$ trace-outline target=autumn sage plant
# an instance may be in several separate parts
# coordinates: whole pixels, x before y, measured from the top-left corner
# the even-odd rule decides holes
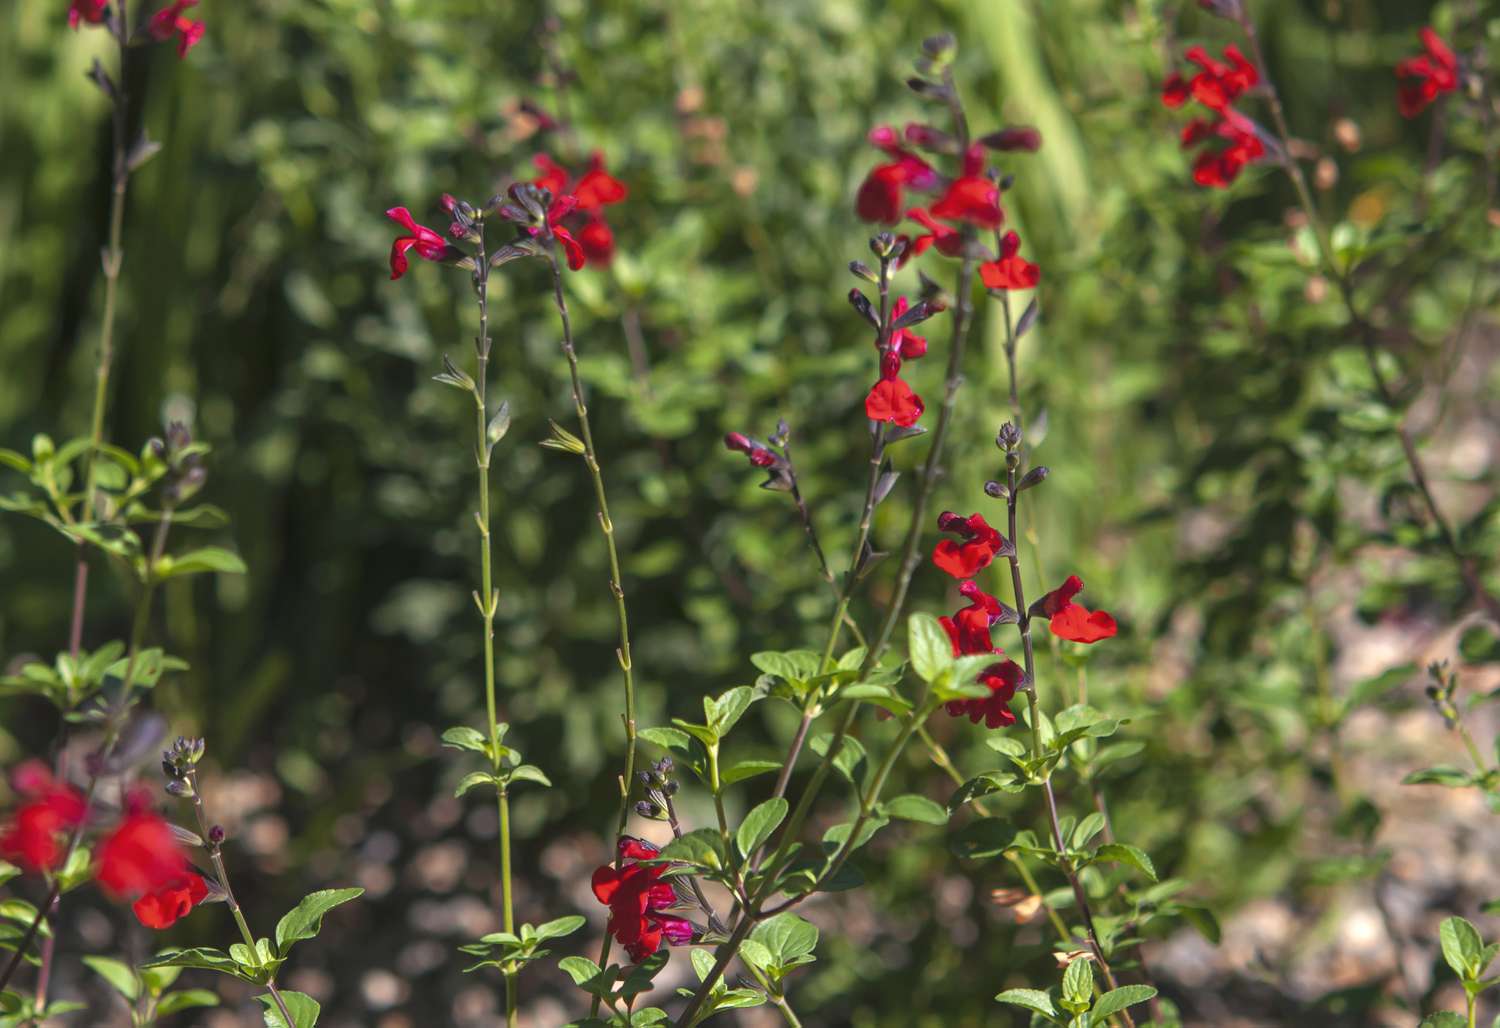
[[[234,550],[216,544],[172,551],[173,530],[219,530],[229,523],[224,511],[196,500],[206,486],[208,446],[177,421],[133,451],[110,442],[106,430],[117,337],[125,205],[130,178],[160,147],[142,130],[131,136],[139,99],[127,90],[144,45],[170,41],[181,59],[204,37],[206,25],[185,15],[198,0],[179,0],[148,15],[128,1],[72,0],[66,20],[73,29],[96,28],[108,34],[119,56],[113,73],[96,60],[89,75],[111,106],[112,141],[106,242],[101,252],[103,297],[89,434],[60,443],[38,433],[27,452],[0,448],[0,466],[21,476],[21,485],[0,495],[0,509],[36,519],[65,537],[73,587],[67,649],[51,660],[21,659],[0,678],[0,695],[36,697],[54,706],[61,723],[51,763],[30,759],[9,771],[15,806],[0,822],[0,883],[32,892],[37,903],[14,895],[0,902],[0,1026],[33,1025],[83,1008],[85,1004],[52,998],[51,985],[59,954],[54,926],[66,896],[93,882],[150,930],[166,930],[202,903],[226,903],[243,939],[224,950],[166,948],[137,966],[100,953],[80,958],[121,996],[135,1025],[150,1025],[178,1011],[219,1004],[216,992],[172,987],[185,967],[213,970],[261,987],[266,1023],[284,1028],[312,1028],[320,1007],[310,996],[279,989],[275,978],[293,943],[316,936],[324,914],[362,890],[335,890],[311,894],[278,924],[274,940],[253,935],[234,897],[222,851],[227,832],[209,821],[198,766],[206,751],[204,741],[182,739],[160,752],[171,713],[148,709],[151,693],[166,676],[186,669],[187,663],[151,643],[155,599],[165,582],[206,573],[242,574],[246,568]],[[106,560],[133,589],[129,637],[87,645],[91,567]],[[169,798],[192,799],[195,830],[172,822],[139,770],[159,752]]]
[[[484,756],[486,766],[466,774],[457,787],[458,797],[482,785],[495,789],[499,821],[501,930],[462,948],[478,960],[469,970],[492,967],[503,974],[508,1024],[517,1024],[519,970],[548,954],[541,943],[577,932],[586,922],[574,914],[539,925],[516,925],[514,916],[509,793],[515,783],[552,784],[540,768],[521,762],[521,754],[502,742],[511,727],[498,719],[494,620],[500,596],[492,571],[490,462],[495,446],[507,435],[512,415],[505,400],[491,406],[488,387],[491,341],[489,325],[489,283],[492,270],[526,258],[538,258],[548,265],[580,433],[576,435],[554,421],[546,447],[582,458],[591,478],[609,557],[609,586],[616,602],[619,625],[618,657],[624,680],[626,759],[622,782],[629,781],[634,771],[636,727],[629,631],[621,571],[601,468],[596,455],[562,275],[610,262],[615,242],[602,208],[624,201],[628,189],[605,170],[602,156],[595,153],[587,170],[575,178],[547,154],[536,155],[537,179],[520,183],[478,205],[444,194],[440,203],[449,221],[446,235],[418,224],[405,206],[386,211],[405,232],[394,241],[390,254],[390,278],[399,280],[408,270],[411,250],[425,260],[468,271],[478,312],[472,376],[447,359],[435,380],[469,394],[475,407],[474,453],[479,497],[474,517],[480,543],[479,588],[473,595],[482,625],[486,721],[483,729],[460,725],[443,732],[444,745]],[[618,831],[623,829],[629,811],[627,790],[622,785]]]

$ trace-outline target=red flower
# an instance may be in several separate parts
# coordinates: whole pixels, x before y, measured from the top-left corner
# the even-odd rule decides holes
[[[91,24],[98,24],[103,23],[109,0],[72,0],[68,15],[68,22],[70,27],[76,30],[83,21]]]
[[[949,636],[955,656],[990,654],[1003,657],[1003,651],[994,647],[990,637],[991,626],[1003,617],[1004,607],[997,599],[985,593],[972,581],[964,581],[960,587],[960,593],[971,600],[969,606],[962,608],[951,618],[943,617],[938,620]],[[950,701],[944,706],[950,717],[968,716],[973,724],[982,720],[992,729],[1015,723],[1015,718],[1008,706],[1023,678],[1023,669],[1013,661],[1007,659],[986,667],[976,679],[990,689],[989,697]]]
[[[935,566],[958,579],[972,578],[977,572],[990,564],[1006,547],[1006,541],[998,531],[989,526],[981,514],[977,513],[965,518],[952,512],[943,512],[937,520],[940,531],[955,533],[963,539],[962,543],[947,539],[939,542],[934,550],[932,559]]]
[[[205,31],[205,24],[200,21],[193,21],[183,16],[183,11],[198,4],[199,0],[175,0],[169,6],[158,11],[150,20],[148,27],[152,36],[158,40],[166,40],[176,34],[178,38],[177,50],[179,58],[184,58],[190,49],[200,41]]]
[[[1226,65],[1213,59],[1202,46],[1193,46],[1185,52],[1185,59],[1203,69],[1188,81],[1179,73],[1173,73],[1163,85],[1162,102],[1170,108],[1179,108],[1191,98],[1216,111],[1222,111],[1259,80],[1258,69],[1232,44],[1225,48],[1224,56],[1230,63]]]
[[[542,173],[532,184],[548,191],[554,199],[548,213],[548,224],[555,238],[563,245],[570,269],[579,270],[588,263],[607,265],[615,254],[614,236],[602,213],[602,208],[622,201],[629,195],[626,186],[606,171],[602,154],[596,150],[591,156],[588,170],[574,183],[567,170],[546,154],[537,154],[532,161]],[[561,224],[576,212],[583,212],[572,218],[572,225]]]
[[[896,329],[892,334],[889,346],[898,353],[903,360],[913,360],[924,356],[927,351],[927,340],[917,335],[909,329]],[[896,299],[891,312],[891,317],[893,322],[903,316],[910,309],[906,296],[901,296]]]
[[[36,872],[46,872],[55,868],[65,856],[65,847],[59,841],[59,834],[82,823],[86,813],[84,797],[74,787],[58,781],[40,761],[33,760],[20,765],[13,774],[14,790],[28,800],[16,811],[14,822],[0,834],[0,856]]]
[[[985,287],[994,290],[1032,289],[1037,286],[1040,276],[1039,268],[1018,255],[1021,239],[1015,231],[1007,231],[1001,240],[1001,255],[998,260],[987,262],[980,266],[980,275]]]
[[[732,432],[725,435],[724,440],[726,447],[732,450],[745,453],[753,466],[761,468],[768,468],[774,466],[778,461],[777,456],[769,449],[744,434],[736,432]]]
[[[188,860],[180,848],[167,822],[157,814],[134,804],[114,832],[100,845],[97,855],[98,868],[96,876],[103,887],[117,897],[136,898],[175,886],[179,887],[183,879],[192,873]]]
[[[409,266],[406,251],[415,248],[419,256],[428,260],[440,260],[448,248],[442,236],[435,231],[415,223],[408,209],[404,207],[393,207],[386,212],[387,216],[405,228],[411,234],[399,237],[393,243],[390,255],[391,280],[400,279],[407,271]]]
[[[623,835],[618,841],[619,867],[604,864],[592,874],[592,887],[596,898],[611,910],[607,929],[626,950],[632,960],[639,963],[657,951],[664,937],[671,944],[685,944],[692,941],[692,923],[662,911],[679,903],[672,884],[660,880],[667,869],[667,865],[647,865],[636,862],[653,858],[659,853],[658,848],[642,840]]]
[[[1194,160],[1192,171],[1194,182],[1206,187],[1225,188],[1232,183],[1244,167],[1265,155],[1265,147],[1255,123],[1231,108],[1227,108],[1216,121],[1197,119],[1187,125],[1182,132],[1182,144],[1184,148],[1215,137],[1227,140],[1229,144],[1221,149],[1204,149]]]
[[[132,904],[132,910],[144,926],[158,930],[167,929],[205,899],[208,894],[207,884],[199,874],[190,871],[179,878],[155,890],[144,894]]]
[[[984,151],[982,145],[974,144],[965,155],[963,174],[951,182],[943,195],[931,208],[931,214],[936,218],[951,222],[962,222],[986,229],[997,229],[1005,220],[1000,204],[1000,192],[998,184],[983,175]]]
[[[890,126],[877,126],[868,136],[869,141],[892,158],[888,163],[877,165],[860,186],[856,199],[856,212],[865,221],[893,224],[901,220],[905,187],[921,190],[933,189],[938,181],[937,173],[923,159],[900,147],[896,130]]]
[[[1072,600],[1083,588],[1083,582],[1075,575],[1070,575],[1063,585],[1042,597],[1031,606],[1029,613],[1032,617],[1048,618],[1050,631],[1061,639],[1089,644],[1117,635],[1117,624],[1111,615],[1103,611],[1091,611]]]
[[[1403,80],[1398,89],[1398,108],[1403,117],[1412,118],[1419,114],[1442,94],[1456,91],[1458,84],[1458,62],[1456,56],[1430,26],[1420,30],[1420,37],[1425,53],[1399,62],[1395,69],[1397,77]]]
[[[920,235],[911,241],[909,248],[902,256],[902,262],[913,256],[919,256],[930,247],[935,247],[939,253],[951,257],[962,256],[963,238],[960,232],[940,223],[925,208],[915,207],[906,211],[906,217],[919,223],[928,230],[926,234]]]
[[[872,388],[866,398],[865,407],[867,417],[872,420],[892,423],[900,427],[909,427],[915,424],[925,409],[923,401],[900,377],[901,355],[893,349],[888,349],[881,356],[881,378]]]

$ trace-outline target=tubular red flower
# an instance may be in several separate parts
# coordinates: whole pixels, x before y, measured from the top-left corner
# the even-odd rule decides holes
[[[77,30],[81,23],[98,24],[103,23],[108,5],[108,0],[72,0],[68,14],[68,23],[71,29]]]
[[[655,858],[659,852],[658,848],[645,841],[626,836],[618,841],[619,868],[607,864],[596,869],[592,876],[591,885],[596,898],[611,910],[607,929],[625,949],[632,960],[639,963],[657,951],[664,938],[671,944],[684,944],[692,940],[691,922],[662,911],[677,905],[677,896],[671,883],[660,881],[668,866],[642,864],[637,861]]]
[[[1072,600],[1083,588],[1083,582],[1075,575],[1070,575],[1063,585],[1034,602],[1029,611],[1031,616],[1049,619],[1049,630],[1061,639],[1089,644],[1117,635],[1117,623],[1106,611],[1092,611]]]
[[[991,626],[1001,618],[1004,608],[997,599],[985,593],[971,580],[960,585],[960,593],[971,600],[970,605],[956,612],[952,618],[942,617],[939,622],[949,636],[955,656],[992,654],[1003,658],[1004,652],[993,646],[990,636]],[[967,716],[976,724],[982,720],[992,729],[1015,723],[1015,718],[1008,705],[1024,676],[1023,669],[1013,661],[1006,659],[986,667],[976,678],[991,691],[988,697],[949,701],[945,706],[947,713],[953,717]]]
[[[874,167],[862,183],[856,197],[856,213],[864,221],[893,224],[900,220],[904,201],[904,190],[909,187],[920,191],[934,188],[938,182],[937,173],[923,159],[899,146],[900,136],[893,126],[876,126],[868,135],[870,143],[885,152],[892,160]]]
[[[929,248],[934,247],[945,256],[958,257],[962,255],[963,238],[960,232],[938,222],[927,209],[915,207],[906,211],[906,218],[917,222],[929,231],[912,240],[908,249],[901,259],[903,263],[912,256],[919,256]]]
[[[928,347],[927,340],[923,337],[917,336],[911,329],[897,329],[891,334],[890,345],[899,355],[902,360],[912,360],[920,358],[926,354]],[[893,322],[908,312],[909,304],[906,296],[899,296],[893,304],[891,315]]]
[[[596,151],[591,155],[589,170],[582,176],[573,190],[581,208],[587,211],[595,211],[602,207],[618,203],[627,198],[628,191],[625,185],[605,170],[602,152]]]
[[[901,378],[893,377],[883,378],[872,387],[865,400],[865,409],[868,419],[891,423],[901,427],[910,427],[918,421],[926,408],[922,400]]]
[[[13,822],[0,834],[0,856],[32,871],[44,873],[55,868],[65,856],[65,848],[59,838],[59,834],[81,823],[87,813],[83,795],[71,786],[58,781],[40,761],[33,760],[20,765],[13,774],[14,790],[28,800],[16,811]]]
[[[965,518],[953,512],[943,512],[938,519],[938,526],[941,531],[957,534],[963,542],[946,539],[937,543],[932,556],[933,564],[956,579],[968,579],[990,564],[1005,547],[1005,540],[1001,534],[987,523],[981,514],[975,513]]]
[[[569,268],[576,271],[591,263],[607,266],[615,254],[615,237],[603,215],[602,208],[624,201],[628,194],[626,186],[606,171],[602,153],[596,151],[591,155],[589,168],[575,183],[567,170],[546,154],[537,154],[532,161],[542,174],[531,183],[546,190],[554,197],[547,218],[549,229],[564,249]]]
[[[741,433],[731,432],[724,437],[724,441],[727,448],[740,452],[745,453],[751,464],[756,467],[765,468],[771,467],[777,463],[777,456],[766,447],[755,440]]]
[[[168,6],[155,13],[149,21],[148,29],[152,36],[159,40],[166,40],[176,34],[178,38],[177,50],[179,58],[184,58],[190,49],[200,41],[205,31],[205,24],[200,21],[193,21],[182,15],[185,10],[198,5],[199,0],[176,0]]]
[[[1038,285],[1040,276],[1039,267],[1018,255],[1021,240],[1018,234],[1009,230],[1002,239],[1001,254],[999,259],[982,264],[979,269],[982,282],[988,289],[1003,290],[1033,289]]]
[[[105,889],[118,898],[135,898],[173,886],[191,873],[188,860],[181,850],[167,822],[157,814],[143,809],[136,809],[126,814],[113,833],[105,839],[98,849],[96,878]]]
[[[577,238],[585,257],[585,262],[606,265],[612,260],[615,252],[615,240],[611,229],[603,218],[596,215],[587,220],[577,234]]]
[[[439,260],[444,254],[448,246],[440,233],[416,223],[406,207],[393,207],[386,212],[388,218],[395,221],[408,231],[409,235],[399,237],[394,241],[390,254],[391,280],[397,280],[407,272],[409,265],[406,252],[415,248],[419,256],[428,260]]]
[[[1398,89],[1398,109],[1403,116],[1409,118],[1417,116],[1441,95],[1455,91],[1458,86],[1458,60],[1452,51],[1431,27],[1427,25],[1419,33],[1425,54],[1403,60],[1396,65],[1395,73],[1402,81]]]
[[[132,910],[141,924],[149,928],[164,930],[186,915],[207,897],[208,890],[203,878],[196,873],[191,871],[178,878],[144,894],[132,904]]]

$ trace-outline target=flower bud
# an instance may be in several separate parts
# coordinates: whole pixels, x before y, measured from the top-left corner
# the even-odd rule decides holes
[[[1021,429],[1008,420],[1000,428],[997,433],[996,442],[997,447],[1003,450],[1011,450],[1020,444],[1022,437]]]
[[[215,824],[210,828],[208,839],[210,845],[217,847],[225,841],[226,833],[222,826]]]

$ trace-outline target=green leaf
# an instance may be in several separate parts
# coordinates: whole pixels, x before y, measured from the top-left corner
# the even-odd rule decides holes
[[[747,858],[765,842],[782,822],[788,813],[789,805],[788,801],[780,797],[775,797],[758,805],[748,813],[736,833],[736,843],[742,855]]]
[[[1222,931],[1216,916],[1209,908],[1205,907],[1189,905],[1181,905],[1178,909],[1179,915],[1202,936],[1208,941],[1216,946],[1220,944],[1222,937]]]
[[[6,861],[0,860],[0,885],[11,879],[18,876],[22,873],[19,867]]]
[[[675,728],[663,727],[651,727],[640,730],[639,737],[663,749],[686,754],[691,754],[691,739],[686,733]]]
[[[1459,768],[1446,765],[1441,765],[1416,771],[1409,774],[1401,781],[1404,785],[1427,784],[1436,784],[1448,787],[1465,787],[1471,784],[1471,779],[1468,773]]]
[[[164,558],[156,574],[163,579],[207,572],[237,574],[244,574],[248,570],[242,559],[234,552],[221,547],[206,547],[183,554]]]
[[[564,937],[577,931],[586,924],[586,918],[578,915],[571,915],[543,923],[534,927],[534,937],[539,940],[543,940]]]
[[[1082,818],[1072,832],[1069,843],[1073,848],[1082,848],[1100,831],[1105,827],[1106,819],[1102,813],[1095,811]]]
[[[82,962],[102,977],[118,992],[128,1000],[135,1001],[140,995],[141,983],[133,968],[121,961],[106,957],[84,956]]]
[[[817,674],[821,661],[820,655],[807,650],[795,650],[785,652],[763,651],[751,655],[751,662],[758,670],[792,681],[802,681]]]
[[[909,794],[896,797],[881,804],[881,811],[886,817],[913,821],[936,826],[946,825],[948,820],[948,812],[943,806],[926,797],[914,794]]]
[[[781,762],[768,760],[745,760],[736,763],[721,771],[720,780],[723,785],[731,785],[762,774],[779,771],[783,766]]]
[[[24,474],[30,474],[32,467],[32,462],[18,452],[0,447],[0,463]]]
[[[562,959],[559,963],[559,968],[569,975],[575,984],[592,992],[589,985],[600,979],[602,972],[598,964],[586,958],[579,956],[570,956]]]
[[[730,689],[715,700],[705,699],[705,710],[708,724],[721,739],[731,730],[749,707],[759,698],[753,689],[747,686],[739,686]]]
[[[280,995],[293,1019],[293,1024],[288,1025],[273,997],[269,994],[260,995],[255,998],[264,1006],[263,1017],[266,1028],[315,1028],[320,1012],[320,1004],[306,994],[292,991],[280,990]]]
[[[1134,846],[1120,843],[1109,843],[1099,847],[1095,853],[1095,859],[1127,864],[1139,870],[1153,881],[1158,881],[1157,873],[1149,856],[1142,850]]]
[[[840,700],[866,702],[880,707],[897,716],[903,716],[909,713],[913,708],[910,702],[896,694],[889,686],[868,682],[850,685],[838,691],[837,696]]]
[[[142,970],[160,967],[176,967],[212,970],[245,980],[253,982],[254,978],[242,972],[234,960],[225,952],[211,948],[169,949],[141,965]]]
[[[863,767],[866,761],[866,752],[859,740],[851,736],[845,735],[838,754],[833,763],[836,770],[852,783],[858,785],[864,776]],[[818,756],[826,756],[833,737],[831,733],[821,733],[809,740],[809,746]]]
[[[316,937],[321,928],[322,919],[327,912],[362,895],[363,888],[320,890],[307,896],[278,922],[275,933],[277,955],[284,958],[294,942]]]
[[[995,996],[996,1001],[1025,1008],[1051,1018],[1056,1018],[1058,1013],[1049,995],[1045,992],[1033,989],[1022,989],[1018,988],[1005,991]]]
[[[204,989],[194,989],[168,993],[160,999],[156,1009],[159,1018],[187,1009],[218,1006],[220,1002],[219,997],[211,991]]]
[[[757,924],[751,932],[749,938],[766,947],[779,963],[785,965],[810,954],[815,950],[819,936],[818,928],[792,912],[784,912]]]
[[[1500,638],[1490,627],[1483,625],[1475,625],[1464,631],[1458,646],[1459,652],[1464,661],[1472,664],[1500,662]]]
[[[737,955],[748,964],[759,970],[766,971],[774,968],[777,963],[777,959],[767,946],[752,938],[746,938],[741,944]]]
[[[1091,959],[1079,958],[1073,960],[1067,967],[1063,975],[1062,988],[1063,997],[1076,1009],[1086,1009],[1092,999],[1094,978]]]
[[[1468,1023],[1464,1016],[1448,1011],[1442,1011],[1427,1016],[1420,1023],[1419,1028],[1467,1028]]]
[[[1102,1024],[1103,1019],[1133,1005],[1148,1001],[1157,994],[1157,990],[1151,986],[1138,984],[1122,986],[1105,993],[1094,1005],[1091,1010],[1095,1023]]]
[[[702,948],[695,948],[690,951],[690,960],[697,978],[701,982],[705,980],[715,964],[715,959],[709,950]]]
[[[1439,935],[1442,951],[1447,964],[1464,980],[1477,979],[1482,970],[1479,965],[1484,946],[1480,935],[1471,923],[1461,917],[1450,917],[1441,922]]]
[[[668,843],[660,852],[657,859],[664,861],[668,860],[716,870],[722,869],[726,864],[721,838],[717,830],[705,828],[690,832]]]
[[[489,754],[489,738],[472,727],[463,726],[451,727],[442,733],[441,739],[444,745],[452,748]]]
[[[908,620],[908,646],[909,658],[913,669],[924,681],[931,682],[944,672],[953,662],[952,643],[936,618],[924,612],[911,614]]]
[[[486,785],[499,787],[500,781],[493,773],[486,771],[474,771],[464,776],[456,787],[454,794],[455,798],[461,797],[474,788]]]
[[[963,826],[950,840],[950,848],[955,855],[967,859],[985,859],[999,855],[1009,848],[1014,838],[1014,830],[1007,820],[997,818],[979,818]]]
[[[508,777],[509,781],[530,781],[546,787],[551,787],[551,781],[540,768],[529,764],[522,764],[510,771]]]

